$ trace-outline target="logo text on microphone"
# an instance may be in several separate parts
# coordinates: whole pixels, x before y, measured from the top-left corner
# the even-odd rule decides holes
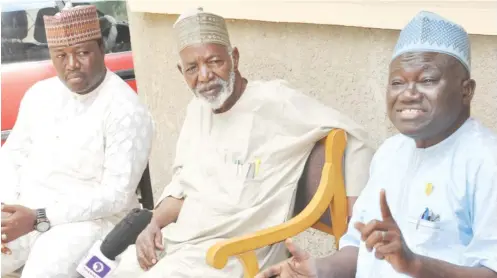
[[[111,270],[109,266],[108,266],[101,260],[96,256],[93,256],[87,263],[86,265],[88,269],[92,271],[96,276],[93,277],[98,278],[102,278],[106,276],[110,271]]]

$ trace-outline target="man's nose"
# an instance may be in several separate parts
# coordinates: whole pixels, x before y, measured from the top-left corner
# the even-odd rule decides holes
[[[418,90],[416,87],[416,84],[413,82],[408,85],[408,87],[402,92],[401,96],[401,100],[404,101],[409,102],[414,101],[418,101],[422,100],[422,95]]]
[[[80,62],[79,61],[75,55],[68,55],[68,60],[66,66],[67,69],[70,70],[76,70],[80,68],[81,66]]]
[[[211,69],[206,65],[205,64],[200,66],[199,73],[198,81],[201,82],[206,82],[210,81],[213,77],[213,73]]]

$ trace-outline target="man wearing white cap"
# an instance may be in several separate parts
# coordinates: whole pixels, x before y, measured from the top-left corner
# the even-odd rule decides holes
[[[77,277],[76,266],[97,239],[103,238],[123,216],[133,208],[139,206],[135,190],[148,161],[153,135],[152,120],[147,109],[128,85],[105,67],[103,42],[95,6],[81,6],[73,8],[69,6],[54,17],[44,17],[50,55],[58,76],[37,83],[26,92],[21,104],[18,118],[11,134],[0,152],[2,176],[2,202],[1,238],[2,242],[1,275],[9,274],[24,266],[22,273],[22,278],[61,277]]]
[[[347,234],[340,240],[340,250],[332,256],[316,260],[290,242],[286,243],[294,257],[259,274],[259,278],[276,276],[281,277],[420,277],[424,278],[457,277],[488,278],[497,276],[497,137],[492,132],[470,117],[470,104],[475,88],[475,81],[470,78],[471,66],[469,37],[462,27],[430,12],[420,12],[407,25],[400,34],[391,62],[387,98],[387,110],[390,119],[401,133],[386,140],[376,153],[371,164],[370,179],[355,205],[351,222]]]
[[[345,176],[348,196],[357,196],[364,186],[368,177],[368,167],[374,150],[366,144],[367,136],[362,128],[338,112],[291,88],[283,81],[249,81],[241,76],[239,69],[240,56],[237,48],[232,47],[224,19],[217,15],[198,10],[180,17],[174,26],[177,36],[180,61],[178,68],[195,97],[188,106],[186,118],[178,141],[173,179],[163,192],[151,223],[138,238],[136,245],[128,249],[123,256],[114,277],[241,277],[243,273],[241,263],[233,257],[222,271],[206,265],[206,251],[218,241],[252,232],[282,223],[291,216],[297,185],[308,156],[316,142],[327,135],[332,128],[341,128],[347,131],[348,141],[345,160],[346,166]],[[264,266],[280,261],[286,257],[284,246],[279,244],[258,250],[259,265]]]

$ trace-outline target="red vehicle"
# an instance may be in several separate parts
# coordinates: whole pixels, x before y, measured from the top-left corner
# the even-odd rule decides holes
[[[56,75],[49,56],[43,20],[43,15],[54,15],[64,7],[66,1],[26,0],[16,0],[1,5],[2,10],[1,18],[1,139],[3,144],[14,125],[17,117],[20,102],[28,88],[37,82]],[[136,84],[131,49],[130,34],[127,20],[126,1],[89,0],[84,1],[72,0],[73,5],[92,4],[97,7],[104,41],[106,46],[106,56],[105,61],[108,68],[120,76],[136,91]]]

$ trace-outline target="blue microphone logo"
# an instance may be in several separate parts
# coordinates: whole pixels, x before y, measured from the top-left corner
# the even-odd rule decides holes
[[[88,262],[86,265],[89,269],[99,277],[103,278],[104,277],[110,272],[110,267],[108,266],[96,256],[93,256]]]

